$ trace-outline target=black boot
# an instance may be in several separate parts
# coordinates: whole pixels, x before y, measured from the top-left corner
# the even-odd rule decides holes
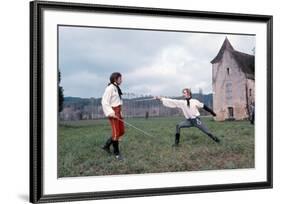
[[[220,139],[215,136],[211,134],[209,134],[207,135],[217,143],[220,143]]]
[[[181,134],[177,133],[175,135],[175,144],[172,146],[178,147],[179,145],[180,135]]]
[[[119,141],[118,140],[116,141],[111,142],[113,143],[114,154],[116,159],[122,161],[120,160],[124,160],[124,159],[120,153],[119,148]]]
[[[111,138],[109,138],[106,142],[104,146],[101,148],[104,150],[108,153],[111,154],[110,147],[112,143],[113,142]]]

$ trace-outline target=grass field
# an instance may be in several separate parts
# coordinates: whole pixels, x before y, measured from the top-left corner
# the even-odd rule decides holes
[[[150,133],[153,137],[147,136],[126,125],[126,133],[120,143],[120,150],[125,159],[124,161],[117,161],[113,156],[106,153],[101,148],[105,141],[110,135],[111,131],[108,120],[79,121],[73,122],[60,122],[58,130],[58,173],[59,177],[89,176],[108,175],[127,174],[150,173],[207,170],[225,169],[246,168],[254,168],[254,126],[248,121],[238,121],[216,122],[209,118],[202,119],[211,131],[221,139],[220,145],[214,142],[197,128],[182,129],[181,136],[180,146],[176,148],[172,147],[174,141],[175,127],[177,123],[184,119],[181,117],[169,117],[171,118],[126,119],[126,121]]]

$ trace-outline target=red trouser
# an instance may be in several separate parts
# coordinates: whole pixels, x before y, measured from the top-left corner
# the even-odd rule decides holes
[[[122,118],[121,113],[121,106],[116,106],[118,107],[113,107],[113,109],[115,113],[115,114],[119,119],[114,118],[110,117],[109,116],[110,125],[111,123],[112,133],[112,140],[116,141],[120,139],[119,138],[124,134],[125,130],[124,129],[124,122],[122,121],[120,121],[124,119]],[[120,118],[121,120],[119,120]]]

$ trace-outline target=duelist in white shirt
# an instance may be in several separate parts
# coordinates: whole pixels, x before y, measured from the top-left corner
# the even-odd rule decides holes
[[[179,145],[180,137],[180,129],[183,128],[197,127],[198,128],[206,134],[212,139],[216,142],[218,143],[220,142],[219,138],[218,138],[211,133],[206,126],[201,120],[200,117],[199,108],[202,108],[209,112],[214,116],[216,116],[212,109],[211,109],[198,100],[192,98],[192,94],[190,89],[187,88],[183,89],[183,97],[186,99],[184,100],[173,99],[161,97],[156,97],[154,98],[161,100],[164,106],[172,108],[180,108],[183,112],[184,115],[186,119],[177,124],[176,129],[175,139],[175,143],[174,146],[178,146]]]
[[[106,117],[110,117],[114,116],[115,112],[114,113],[113,107],[117,107],[122,105],[123,104],[122,100],[119,95],[118,92],[117,84],[115,85],[114,83],[110,83],[106,88],[102,97],[102,105],[103,111]]]
[[[123,119],[122,114],[122,92],[119,86],[122,82],[122,77],[121,73],[117,72],[115,72],[111,74],[110,78],[110,82],[106,88],[102,97],[102,102],[101,100],[103,110],[106,117],[108,117],[111,126],[112,132],[111,137],[107,139],[106,143],[102,147],[107,153],[111,154],[110,147],[112,144],[113,148],[113,152],[115,156],[115,158],[119,160],[123,160],[124,159],[121,155],[119,149],[119,142],[122,136],[124,135],[125,131]]]

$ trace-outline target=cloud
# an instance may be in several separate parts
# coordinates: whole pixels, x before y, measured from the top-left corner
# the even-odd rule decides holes
[[[62,83],[62,85],[64,89],[64,95],[67,96],[74,96],[85,97],[101,96],[102,92],[101,87],[106,87],[107,83],[107,80],[99,77],[96,75],[87,71],[81,71],[83,72],[78,72],[72,75],[69,75],[63,78]]]
[[[212,84],[205,82],[208,80],[210,83],[210,76],[211,70],[209,62],[197,62],[196,56],[191,53],[191,49],[187,49],[186,47],[180,46],[175,46],[167,47],[160,51],[159,55],[155,57],[154,61],[150,65],[143,67],[137,67],[130,72],[125,75],[126,79],[124,83],[132,84],[137,78],[140,84],[125,87],[132,92],[146,92],[143,94],[160,95],[171,95],[175,96],[180,94],[182,89],[186,87],[190,87],[196,91],[200,88],[206,90],[211,91],[209,87]]]
[[[66,96],[95,97],[101,96],[112,72],[118,71],[122,73],[123,77],[122,91],[129,93],[136,93],[139,95],[154,95],[177,96],[181,94],[182,88],[187,87],[191,88],[193,92],[198,92],[200,87],[204,93],[209,93],[212,91],[211,82],[212,67],[210,62],[217,54],[226,36],[227,36],[235,49],[244,52],[252,54],[252,50],[255,45],[255,38],[252,36],[198,33],[178,32],[148,31],[136,30],[70,27],[60,27],[59,34],[59,66],[62,76],[62,84],[64,88]]]

